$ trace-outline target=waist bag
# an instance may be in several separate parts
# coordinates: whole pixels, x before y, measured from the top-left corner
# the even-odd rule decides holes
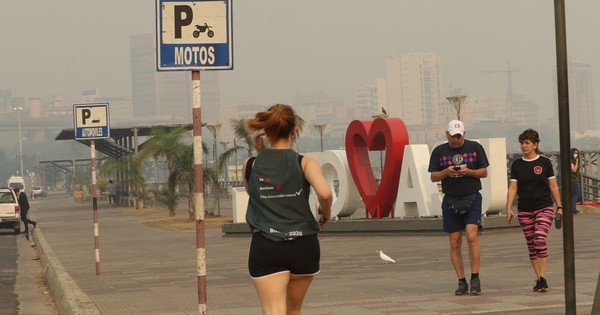
[[[477,196],[477,193],[473,193],[462,197],[458,197],[455,201],[451,202],[450,207],[451,210],[457,215],[463,215],[469,212],[471,209]]]

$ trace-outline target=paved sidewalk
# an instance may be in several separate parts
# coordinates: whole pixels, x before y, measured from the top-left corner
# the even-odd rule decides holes
[[[321,236],[322,262],[321,274],[315,278],[305,301],[303,315],[334,314],[354,315],[406,314],[565,314],[564,295],[562,230],[552,229],[549,239],[550,255],[547,276],[551,290],[546,294],[532,292],[534,277],[520,229],[486,230],[480,237],[482,252],[481,277],[483,292],[481,296],[453,296],[456,281],[449,257],[448,237],[443,233],[405,233],[378,235],[356,234],[333,235],[325,233]],[[124,214],[124,208],[110,207],[103,203],[99,205],[100,258],[101,274],[95,275],[94,244],[91,204],[77,204],[66,198],[39,200],[33,206],[35,219],[41,223],[36,231],[37,249],[45,252],[53,265],[45,267],[61,285],[50,283],[57,290],[64,290],[57,298],[57,307],[62,314],[198,314],[195,231],[168,231],[147,227],[137,221],[149,215]],[[249,236],[223,236],[219,228],[206,229],[207,284],[208,314],[261,314],[259,302],[247,272],[246,264]],[[590,314],[600,270],[600,252],[598,242],[600,238],[600,214],[575,215],[577,314]],[[394,264],[382,264],[375,250],[382,250],[398,262]],[[466,259],[468,251],[463,241],[463,253]]]

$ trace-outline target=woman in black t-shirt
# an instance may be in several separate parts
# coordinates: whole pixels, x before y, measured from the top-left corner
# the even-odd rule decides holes
[[[537,292],[547,292],[549,288],[545,276],[548,254],[548,250],[546,241],[554,216],[554,202],[557,206],[557,213],[562,213],[562,209],[560,195],[551,161],[546,157],[539,155],[539,133],[532,129],[527,129],[519,137],[520,148],[523,153],[523,157],[514,161],[511,167],[510,181],[507,198],[507,223],[510,224],[514,216],[512,208],[516,196],[518,196],[518,219],[525,237],[532,266],[537,278],[533,290]]]

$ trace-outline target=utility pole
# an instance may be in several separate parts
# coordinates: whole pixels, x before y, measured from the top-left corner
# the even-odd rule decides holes
[[[480,73],[492,74],[493,73],[507,73],[507,87],[506,106],[506,110],[507,120],[510,120],[512,118],[511,111],[511,107],[513,103],[512,77],[512,73],[521,71],[518,68],[512,69],[510,61],[507,61],[507,68],[500,70],[489,70],[481,71]]]
[[[226,159],[225,164],[225,188],[226,192],[225,196],[227,197],[228,195],[229,177],[228,167],[228,162]],[[228,147],[229,141],[222,141],[220,142],[224,149],[224,151],[227,151]]]
[[[213,163],[215,175],[216,177],[217,175],[215,191],[216,195],[217,210],[217,214],[220,218],[220,210],[219,187],[217,167],[217,135],[219,130],[221,126],[221,123],[217,122],[212,122],[214,123],[208,123],[206,126],[212,134],[213,136]]]
[[[19,150],[20,170],[20,176],[24,177],[23,170],[24,172],[23,164],[23,160],[22,141],[22,134],[21,117],[21,113],[23,109],[23,107],[16,107],[12,109],[19,112],[18,113],[18,123],[19,143]]]

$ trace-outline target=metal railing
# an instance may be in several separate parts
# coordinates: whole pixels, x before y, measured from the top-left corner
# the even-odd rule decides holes
[[[580,200],[583,200],[582,204],[586,202],[586,201],[590,201],[600,203],[600,179],[586,175],[582,175],[580,181],[581,193]]]

